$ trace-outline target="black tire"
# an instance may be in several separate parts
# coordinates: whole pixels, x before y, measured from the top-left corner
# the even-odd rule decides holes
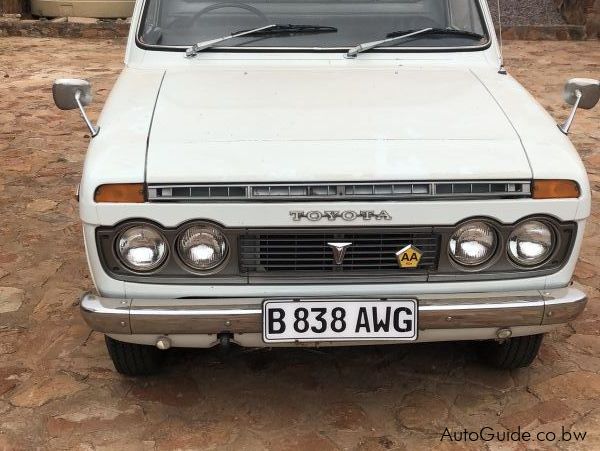
[[[157,373],[161,368],[165,355],[165,351],[162,351],[153,346],[142,345],[123,342],[114,339],[108,336],[105,336],[106,345],[110,356],[117,371],[121,374],[129,376],[143,376]]]
[[[534,361],[539,351],[544,335],[536,335],[517,337],[511,338],[501,343],[493,341],[487,341],[483,343],[480,350],[482,359],[489,365],[499,369],[513,369],[527,367]]]

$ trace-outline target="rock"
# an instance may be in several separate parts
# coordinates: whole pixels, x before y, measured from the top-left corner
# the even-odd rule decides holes
[[[224,449],[226,444],[230,442],[235,426],[231,424],[223,423],[212,424],[212,423],[185,422],[179,419],[169,418],[161,423],[153,432],[152,438],[156,440],[156,448],[162,450],[180,449],[184,450],[207,449]]]
[[[454,407],[461,409],[459,410],[469,415],[475,415],[482,412],[487,408],[498,408],[501,401],[491,394],[484,391],[465,391],[458,394],[454,402]]]
[[[156,445],[154,441],[141,441],[134,439],[124,441],[121,439],[117,439],[117,440],[100,444],[96,444],[92,445],[89,449],[91,451],[112,451],[117,450],[140,451],[152,451],[156,450]]]
[[[30,381],[26,386],[21,388],[10,400],[12,405],[18,407],[39,407],[55,399],[74,394],[87,388],[86,384],[77,381],[70,376],[64,374],[60,374],[37,381]]]
[[[465,377],[470,381],[476,384],[478,384],[498,390],[508,390],[514,386],[514,382],[509,372],[505,371],[498,371],[498,370],[480,365],[469,365],[465,370]]]
[[[13,263],[18,260],[19,260],[19,256],[17,254],[11,253],[0,253],[0,263]]]
[[[356,447],[356,451],[373,451],[388,450],[393,449],[395,450],[406,449],[404,446],[400,447],[390,437],[386,436],[381,436],[377,437],[365,437],[360,440]]]
[[[568,338],[567,342],[580,349],[592,355],[596,356],[600,356],[600,336],[596,335],[591,335],[575,334]]]
[[[338,404],[333,406],[327,413],[328,423],[337,429],[348,430],[356,430],[364,426],[367,421],[367,416],[360,406],[352,403],[346,403],[344,404]]]
[[[0,367],[0,379],[14,378],[28,372],[30,370],[26,367],[12,365],[14,366],[10,366]]]
[[[397,411],[395,416],[398,423],[403,427],[408,429],[431,433],[438,433],[443,430],[447,423],[449,412],[449,408],[445,401],[436,394],[424,391],[416,391],[406,395],[402,401],[401,406]]]
[[[308,450],[329,451],[337,451],[341,449],[336,444],[326,437],[316,432],[305,433],[307,434],[295,435],[288,434],[283,438],[271,441],[270,445],[268,449],[275,451],[304,451]]]
[[[16,352],[17,348],[15,343],[11,342],[4,342],[0,343],[0,355],[14,354]]]
[[[148,401],[159,402],[163,404],[177,406],[186,406],[195,405],[199,400],[200,394],[196,383],[192,378],[183,376],[177,376],[177,377],[165,379],[150,380],[136,384],[130,392],[130,396],[141,401]]]
[[[41,213],[49,211],[53,209],[57,206],[58,202],[48,199],[37,199],[27,205],[28,210],[36,212]]]
[[[50,437],[59,437],[75,433],[82,434],[88,434],[99,431],[106,430],[122,430],[139,423],[143,421],[144,416],[142,408],[136,405],[132,405],[125,408],[121,408],[117,407],[113,404],[106,405],[101,402],[95,402],[80,408],[76,408],[67,413],[50,418],[46,424],[46,428]]]
[[[600,449],[600,434],[595,431],[600,431],[600,409],[596,409],[583,417],[583,418],[573,424],[569,430],[571,437],[571,445],[575,442],[574,436],[577,432],[581,438],[582,433],[586,433],[585,440],[580,440],[580,449],[585,450],[596,451]]]
[[[5,450],[25,450],[31,447],[26,446],[20,438],[16,438],[11,434],[0,434],[0,450],[4,451]]]
[[[69,413],[57,416],[56,418],[62,419],[74,423],[81,423],[85,421],[94,420],[108,421],[113,420],[122,415],[128,415],[141,414],[141,408],[135,405],[131,406],[126,409],[121,409],[111,406],[107,406],[100,404],[95,404],[93,405],[89,405]]]
[[[51,288],[44,292],[41,300],[34,309],[32,316],[37,320],[53,319],[63,317],[70,310],[72,310],[74,303],[77,299],[78,290],[57,288]]]
[[[3,164],[6,170],[11,171],[26,173],[31,173],[32,169],[31,163],[27,162],[20,158],[9,158],[4,160]]]
[[[7,402],[3,401],[0,400],[0,415],[1,415],[7,412],[11,409],[11,405]],[[2,449],[1,447],[0,449]]]
[[[582,260],[580,260],[577,264],[575,272],[575,276],[579,279],[585,280],[594,277],[598,277],[598,269],[596,266]]]
[[[24,300],[25,294],[24,290],[18,288],[10,287],[0,287],[0,313],[6,313],[18,311],[21,306]]]
[[[516,430],[520,425],[522,429],[526,429],[530,426],[537,423],[544,424],[566,419],[573,413],[572,409],[560,400],[551,400],[539,403],[531,408],[515,412],[511,410],[500,419],[501,424],[511,430]]]
[[[600,374],[583,371],[575,371],[569,373],[563,374],[536,384],[531,387],[532,390],[540,399],[547,400],[555,398],[562,399],[595,399],[600,397]]]
[[[68,17],[68,22],[72,23],[85,24],[94,24],[98,23],[98,19],[85,17],[78,17],[72,16],[74,17]]]
[[[17,382],[13,380],[0,380],[0,396],[2,396],[3,395],[17,386]]]

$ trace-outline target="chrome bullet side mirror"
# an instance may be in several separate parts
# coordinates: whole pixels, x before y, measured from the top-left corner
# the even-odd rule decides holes
[[[92,96],[91,85],[88,81],[80,79],[56,79],[53,84],[52,90],[54,102],[59,109],[66,110],[79,109],[82,117],[90,131],[92,137],[94,137],[99,133],[99,128],[93,126],[84,109],[84,107],[90,104],[92,100]]]
[[[568,134],[570,128],[576,115],[577,109],[590,109],[596,106],[600,100],[600,80],[580,78],[575,78],[568,81],[565,86],[563,93],[564,101],[574,107],[564,124],[559,127],[563,133]]]

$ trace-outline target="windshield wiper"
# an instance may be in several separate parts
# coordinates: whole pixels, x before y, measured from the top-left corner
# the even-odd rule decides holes
[[[485,38],[485,36],[481,34],[475,32],[453,28],[431,28],[428,34],[442,34],[455,35],[463,37],[471,37],[480,40]],[[390,38],[397,37],[404,34],[413,32],[419,30],[401,30],[399,31],[395,31],[387,34],[387,37]]]
[[[421,34],[429,32],[434,28],[425,28],[412,32],[407,32],[406,34],[402,34],[382,40],[374,41],[360,44],[355,47],[351,48],[348,52],[346,56],[348,58],[356,58],[358,54],[367,51],[385,44],[389,43]]]
[[[263,27],[235,32],[229,35],[214,39],[200,42],[187,49],[186,54],[187,57],[194,57],[200,52],[206,49],[211,48],[220,43],[232,39],[250,35],[265,36],[283,34],[310,33],[317,33],[338,32],[337,28],[327,26],[286,24],[288,25],[272,24]]]
[[[360,53],[380,46],[389,43],[406,38],[426,34],[445,34],[473,38],[480,40],[485,38],[485,36],[474,32],[452,28],[423,28],[425,29],[413,30],[401,30],[392,32],[387,34],[387,39],[361,44],[349,50],[346,57],[353,58],[355,57]]]
[[[259,31],[255,31],[251,35],[264,36],[274,34],[302,34],[321,33],[336,32],[338,31],[337,27],[314,25],[283,24],[281,25],[275,25],[274,27]],[[252,31],[254,30],[244,30],[233,33],[234,34],[243,33],[247,31]]]

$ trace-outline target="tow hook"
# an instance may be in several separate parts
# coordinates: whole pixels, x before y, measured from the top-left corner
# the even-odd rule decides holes
[[[168,337],[162,336],[157,339],[156,343],[156,347],[161,350],[167,350],[171,348],[171,341]]]
[[[502,343],[509,339],[512,335],[512,330],[509,328],[501,328],[496,332],[496,336],[497,336],[496,340],[498,343]]]
[[[231,345],[231,341],[233,338],[233,334],[228,332],[218,333],[217,338],[220,343],[220,347],[222,351],[227,352],[225,351],[229,351]]]

